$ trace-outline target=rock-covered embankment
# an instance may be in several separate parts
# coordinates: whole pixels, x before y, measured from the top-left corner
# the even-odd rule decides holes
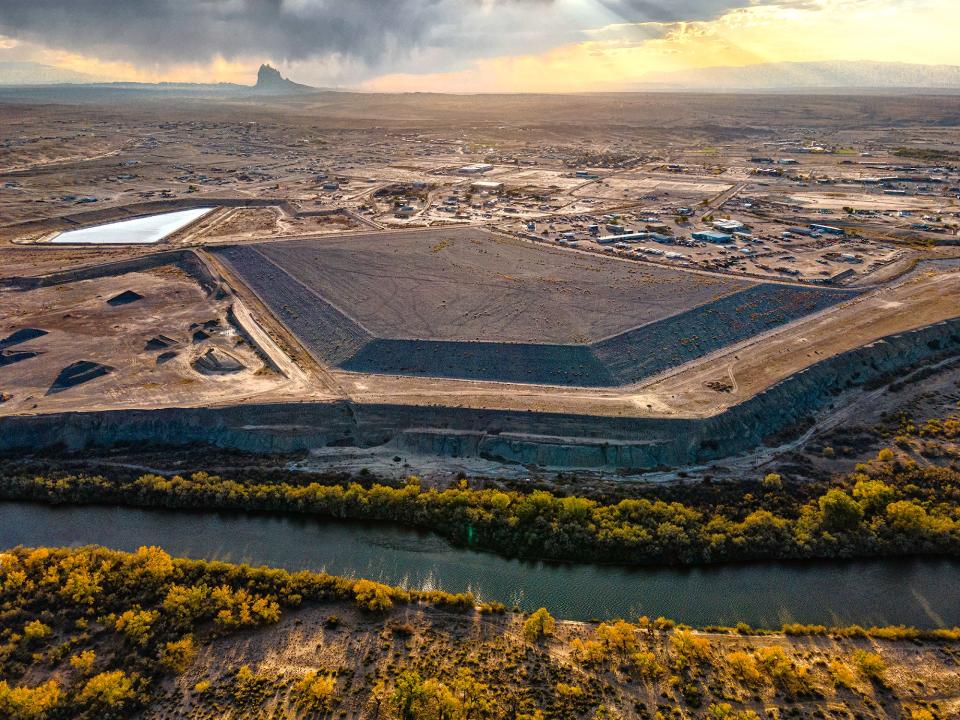
[[[199,443],[253,452],[275,453],[329,446],[369,447],[389,444],[408,451],[454,457],[478,457],[558,468],[641,468],[682,465],[718,459],[755,448],[774,435],[783,435],[833,404],[842,402],[845,391],[875,387],[903,376],[914,368],[960,354],[960,322],[958,318],[886,338],[823,361],[776,384],[751,399],[714,417],[703,419],[624,418],[392,405],[357,405],[346,402],[246,405],[218,408],[179,408],[0,417],[0,451],[62,447],[73,449],[124,444],[178,446]]]

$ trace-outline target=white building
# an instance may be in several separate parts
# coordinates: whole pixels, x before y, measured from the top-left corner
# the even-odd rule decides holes
[[[457,172],[460,174],[483,174],[493,169],[493,165],[484,163],[478,163],[469,165],[459,168]]]

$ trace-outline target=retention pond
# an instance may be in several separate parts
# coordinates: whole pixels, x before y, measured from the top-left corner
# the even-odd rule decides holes
[[[126,244],[153,244],[211,212],[215,208],[205,207],[147,216],[114,222],[62,232],[49,241],[54,244],[88,244],[103,245]]]
[[[912,559],[730,565],[701,568],[630,568],[584,564],[558,564],[513,560],[451,546],[440,537],[391,525],[325,521],[281,516],[178,512],[121,508],[42,505],[0,502],[0,547],[100,545],[129,552],[142,545],[158,545],[174,555],[327,572],[416,587],[433,587],[455,592],[470,590],[482,598],[517,604],[526,609],[545,606],[561,619],[582,619],[664,615],[697,626],[743,622],[760,627],[778,627],[784,622],[876,625],[903,624],[926,628],[960,625],[960,561],[940,559]]]

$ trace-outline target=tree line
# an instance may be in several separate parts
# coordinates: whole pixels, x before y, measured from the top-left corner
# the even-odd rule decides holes
[[[368,612],[383,613],[398,604],[422,603],[459,610],[501,612],[504,606],[493,603],[478,607],[470,594],[410,591],[364,579],[356,580],[321,573],[295,572],[233,564],[173,558],[158,547],[142,547],[133,554],[86,546],[78,549],[18,548],[0,553],[0,717],[18,720],[28,718],[129,718],[136,707],[148,700],[159,678],[182,672],[192,663],[199,645],[211,638],[278,622],[284,610],[308,603],[349,602]],[[302,686],[306,705],[316,701],[329,681],[317,676]],[[51,679],[35,682],[41,667]]]
[[[292,475],[289,481],[232,480],[203,472],[169,478],[149,473],[130,479],[60,473],[0,475],[0,498],[55,503],[107,503],[144,507],[260,511],[368,521],[387,521],[436,532],[453,543],[516,557],[637,564],[698,564],[728,561],[870,557],[919,554],[953,556],[960,554],[960,472],[948,467],[922,466],[883,450],[876,459],[837,479],[831,488],[808,498],[785,488],[779,476],[769,475],[759,484],[760,492],[745,492],[741,502],[714,506],[644,497],[606,503],[585,497],[561,496],[544,490],[526,491],[469,487],[464,480],[447,489],[426,488],[414,477],[402,485],[303,482]]]

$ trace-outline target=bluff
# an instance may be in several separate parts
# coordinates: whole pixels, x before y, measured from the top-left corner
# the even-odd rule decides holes
[[[785,379],[739,405],[710,418],[645,418],[595,417],[567,414],[331,402],[280,403],[204,408],[174,408],[67,413],[0,417],[0,453],[60,447],[78,451],[87,447],[121,445],[185,446],[198,443],[253,452],[292,452],[324,447],[383,447],[449,457],[479,457],[509,463],[535,464],[547,468],[646,468],[710,462],[798,435],[819,412],[842,405],[848,392],[876,388],[905,377],[921,367],[957,357],[960,352],[960,317],[892,336],[824,360]]]
[[[267,64],[262,64],[258,71],[257,81],[254,87],[254,91],[258,93],[278,95],[285,94],[294,94],[315,91],[311,86],[300,84],[283,77],[278,70]]]

